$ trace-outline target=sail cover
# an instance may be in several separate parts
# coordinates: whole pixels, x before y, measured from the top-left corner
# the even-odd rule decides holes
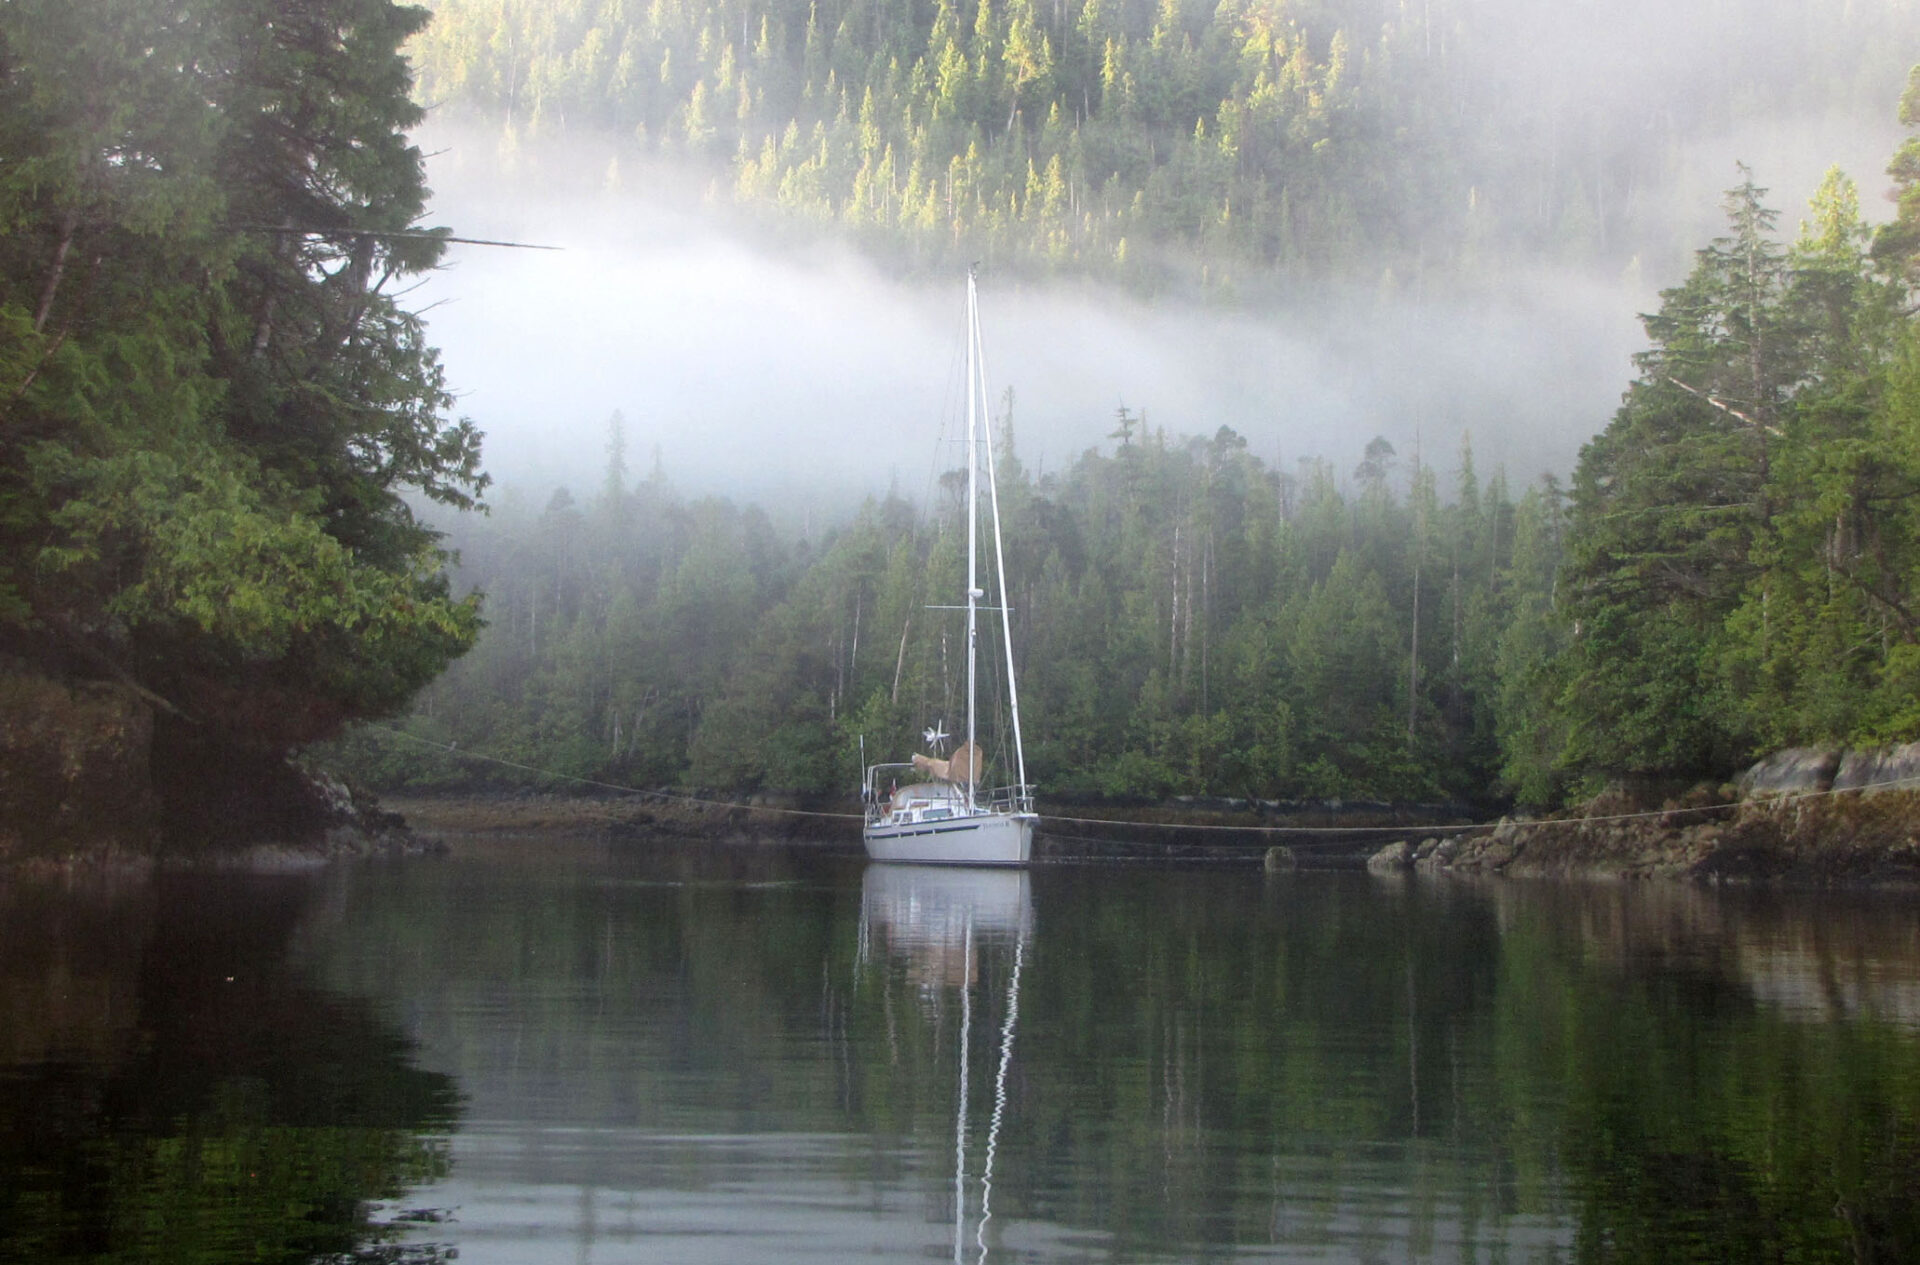
[[[985,759],[974,744],[962,743],[949,758],[944,760],[916,753],[911,760],[917,771],[933,779],[957,783],[978,782],[984,770]]]

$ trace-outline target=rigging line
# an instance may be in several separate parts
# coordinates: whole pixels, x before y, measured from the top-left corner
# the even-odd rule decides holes
[[[934,411],[940,422],[932,451],[929,455],[927,477],[919,512],[929,525],[937,527],[939,523],[938,508],[935,498],[941,473],[940,468],[944,453],[959,440],[948,437],[955,429],[955,414],[958,410],[962,393],[959,384],[965,376],[964,301],[961,322],[963,336],[956,343],[948,362],[946,377]]]
[[[863,822],[864,815],[747,804],[730,800],[716,800],[618,784],[566,774],[459,748],[455,744],[438,742],[371,722],[363,722],[363,727],[383,732],[453,756],[490,763],[545,777],[616,792],[705,807],[745,810],[749,812]],[[1496,821],[1448,825],[1426,825],[1323,827],[1171,823],[1120,819],[1079,817],[1041,813],[1038,821],[1086,825],[1143,827],[1190,832],[1329,835],[1424,833],[1430,835],[1491,830],[1503,823]],[[1875,790],[1908,789],[1920,786],[1920,774],[1856,787],[1830,787],[1824,790],[1786,792],[1756,800],[1740,800],[1722,804],[1661,809],[1587,817],[1509,821],[1505,823],[1522,828],[1555,825],[1586,825],[1652,818],[1725,812],[1756,802],[1783,804]]]
[[[480,761],[581,785],[666,801],[706,807],[744,810],[748,812],[854,821],[864,821],[863,815],[846,813],[755,805],[728,800],[715,800],[663,791],[634,787],[566,774],[478,752],[457,749],[455,744],[438,742],[381,725],[366,722],[365,726],[458,757]]]
[[[1135,826],[1187,831],[1233,831],[1275,834],[1301,834],[1420,833],[1435,834],[1491,830],[1503,824],[1524,828],[1559,825],[1589,825],[1650,818],[1727,812],[1751,803],[1782,804],[1833,796],[1920,786],[1920,774],[1854,787],[1830,787],[1824,790],[1788,792],[1720,804],[1659,809],[1597,816],[1497,821],[1450,825],[1357,826],[1344,827],[1246,826],[1195,823],[1179,824],[1059,816],[1041,813],[1041,820],[1087,825]]]
[[[311,228],[254,224],[235,224],[227,227],[236,232],[254,232],[287,236],[338,237],[361,237],[381,239],[430,240],[456,244],[467,244],[558,252],[565,248],[557,246],[489,239],[480,239],[443,235],[427,230],[379,230],[347,228]]]
[[[1134,849],[1126,857],[1147,856],[1151,859],[1156,859],[1154,855],[1142,850],[1155,850],[1165,846],[1151,841],[1131,841],[1104,836],[1065,833],[1043,826],[1041,830],[1047,840],[1112,848]],[[1350,845],[1338,840],[1320,840],[1297,843],[1289,846],[1297,852],[1316,847],[1330,849],[1342,848]],[[1394,827],[1365,828],[1368,829],[1391,830],[1401,834],[1408,833],[1410,828]],[[1051,854],[1049,855],[1081,857],[1095,855],[1091,853]],[[1173,825],[1164,827],[1170,830],[1185,830],[1191,827]],[[1255,827],[1233,827],[1250,832],[1261,828]],[[1043,820],[1067,820],[1059,818],[1043,818]],[[1187,859],[1199,860],[1207,858],[1195,857]],[[1231,842],[1220,845],[1230,847]]]
[[[1421,824],[1337,827],[1234,825],[1203,823],[1170,823],[1149,821],[1063,816],[1043,812],[1039,814],[1041,822],[1062,822],[1080,825],[1125,826],[1187,831],[1228,832],[1272,834],[1406,834],[1417,830],[1432,833],[1483,830],[1491,830],[1499,822],[1484,822],[1441,826]]]

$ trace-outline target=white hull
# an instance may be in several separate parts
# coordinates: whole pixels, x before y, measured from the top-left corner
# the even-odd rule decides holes
[[[875,861],[976,866],[1026,864],[1030,861],[1034,816],[1030,814],[983,813],[934,821],[868,824],[863,831],[868,856]]]

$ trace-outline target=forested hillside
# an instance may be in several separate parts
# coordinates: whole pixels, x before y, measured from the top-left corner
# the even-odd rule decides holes
[[[1276,471],[1225,426],[1211,436],[1168,436],[1122,410],[1109,444],[1037,479],[1007,454],[1000,473],[1033,778],[1051,792],[1418,798],[1493,794],[1543,806],[1621,775],[1721,779],[1764,750],[1802,743],[1866,743],[1920,737],[1920,352],[1910,300],[1920,264],[1920,139],[1894,156],[1897,218],[1871,231],[1852,182],[1834,170],[1791,239],[1751,177],[1725,195],[1726,227],[1646,322],[1649,343],[1614,421],[1584,449],[1567,494],[1553,478],[1515,493],[1499,471],[1483,481],[1470,450],[1400,454],[1378,439],[1351,472],[1316,462]],[[825,541],[782,541],[758,511],[677,496],[662,475],[631,483],[616,423],[605,486],[583,502],[558,492],[539,514],[502,512],[463,531],[464,578],[489,592],[491,628],[476,652],[427,693],[416,736],[542,768],[627,784],[828,790],[853,786],[859,750],[899,752],[952,708],[956,654],[927,608],[958,591],[964,535],[950,500],[873,502]],[[352,753],[361,768],[386,781],[455,781],[501,771],[371,731]],[[1920,125],[1920,71],[1901,114]]]
[[[1330,277],[1482,285],[1513,264],[1683,255],[1688,243],[1659,239],[1668,211],[1652,202],[1686,167],[1699,137],[1823,114],[1875,118],[1896,93],[1920,20],[1904,0],[1822,5],[1796,0],[1571,6],[1484,0],[826,0],[433,0],[435,22],[412,43],[421,99],[439,111],[483,117],[528,155],[563,134],[613,136],[632,158],[666,156],[692,164],[718,201],[857,234],[893,259],[1091,273],[1140,285],[1299,286]]]
[[[1497,56],[1580,28],[1530,27],[1525,4],[878,4],[446,4],[423,37],[424,12],[373,0],[51,3],[0,5],[0,250],[0,664],[8,795],[41,778],[77,803],[143,796],[150,773],[195,830],[218,823],[220,791],[268,776],[286,752],[358,718],[393,714],[472,644],[405,723],[456,754],[362,728],[341,758],[384,782],[471,779],[464,752],[625,784],[818,790],[851,787],[860,740],[891,754],[954,710],[954,640],[926,608],[950,599],[963,549],[946,485],[871,503],[825,534],[781,534],[760,511],[631,476],[616,428],[603,485],[457,520],[452,576],[421,507],[465,508],[484,487],[476,428],[454,420],[436,356],[394,288],[439,260],[446,234],[417,228],[426,200],[404,41],[422,57],[422,98],[485,114],[522,140],[567,128],[618,129],[641,152],[709,163],[721,196],[874,235],[876,250],[1156,278],[1467,276],[1497,285],[1503,260],[1601,250],[1633,224],[1636,190],[1699,122],[1852,101],[1904,47],[1905,4],[1681,6],[1718,55],[1687,54],[1688,90],[1615,115],[1510,68]],[[1836,171],[1795,228],[1751,177],[1726,195],[1726,226],[1661,300],[1621,408],[1567,481],[1514,489],[1454,440],[1370,447],[1359,465],[1274,468],[1224,425],[1172,436],[1123,411],[1108,442],[1041,476],[1019,466],[1015,418],[1004,417],[1002,484],[1034,779],[1047,791],[1419,797],[1489,793],[1545,805],[1622,774],[1718,779],[1769,747],[1920,737],[1920,141],[1893,155],[1890,224]],[[51,693],[98,713],[138,791],[74,792],[67,733],[35,707]],[[1673,69],[1664,47],[1646,48],[1652,79],[1617,85],[1616,105]],[[1901,100],[1901,122],[1920,127],[1920,79]],[[1620,19],[1660,31],[1661,13],[1626,5]]]

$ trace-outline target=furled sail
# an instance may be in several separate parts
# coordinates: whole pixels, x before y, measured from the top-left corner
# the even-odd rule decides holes
[[[962,743],[948,759],[940,759],[920,754],[913,755],[912,762],[916,771],[936,780],[958,783],[978,782],[984,770],[985,759],[974,744]]]

